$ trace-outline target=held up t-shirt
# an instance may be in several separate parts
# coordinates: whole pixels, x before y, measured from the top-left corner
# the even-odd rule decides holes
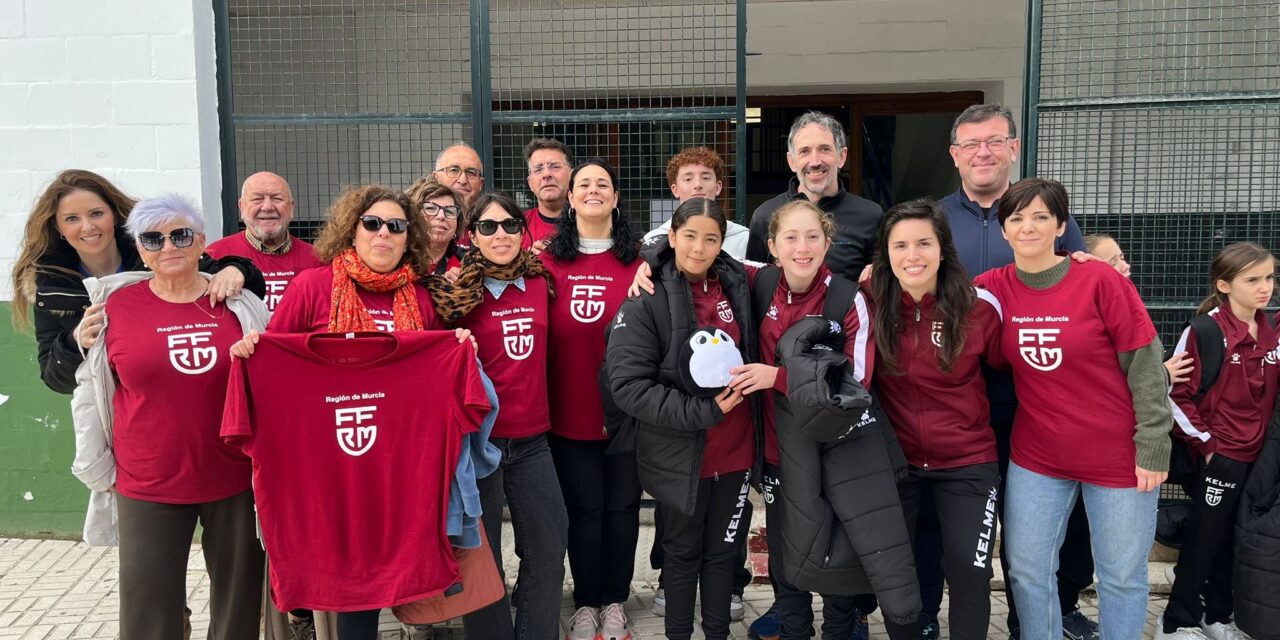
[[[219,437],[223,401],[230,365],[229,347],[243,337],[239,321],[223,303],[210,308],[207,296],[185,304],[163,301],[145,281],[122,288],[108,297],[105,310],[109,323],[106,336],[107,359],[119,382],[113,400],[113,448],[117,466],[117,491],[129,498],[169,504],[196,504],[224,499],[250,489],[250,461],[239,449],[225,444]]]
[[[295,237],[292,237],[290,250],[283,254],[266,254],[253,247],[245,237],[243,232],[225,237],[209,245],[205,251],[216,260],[229,255],[247,258],[263,273],[266,289],[263,301],[269,310],[274,311],[288,286],[298,274],[305,270],[326,265],[315,256],[313,246]]]
[[[451,331],[386,334],[264,334],[250,359],[234,361],[227,394],[220,435],[252,457],[255,498],[270,567],[271,597],[280,610],[307,608],[332,611],[353,611],[394,606],[442,593],[458,579],[457,565],[445,531],[450,486],[464,433],[475,432],[490,409],[471,344],[459,344]]]
[[[1011,367],[1020,403],[1012,432],[1011,457],[1019,466],[1044,475],[1115,488],[1136,488],[1135,412],[1126,374],[1119,365],[1117,354],[1145,347],[1156,337],[1156,331],[1133,284],[1104,262],[1072,263],[1063,279],[1049,288],[1035,289],[1019,281],[1014,264],[989,271],[977,277],[976,283],[994,293],[1003,310],[1002,350]]]

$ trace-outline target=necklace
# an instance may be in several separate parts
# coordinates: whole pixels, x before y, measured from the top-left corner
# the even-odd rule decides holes
[[[206,286],[204,292],[198,297],[190,303],[202,313],[212,319],[217,320],[225,317],[227,308],[224,300],[223,306],[220,314],[216,315],[207,311],[199,305],[199,301],[207,296],[208,292],[208,286]]]

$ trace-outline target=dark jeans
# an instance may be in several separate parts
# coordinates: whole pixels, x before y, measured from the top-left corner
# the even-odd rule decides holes
[[[661,509],[654,509],[654,540],[650,553],[650,567],[659,571],[658,580],[658,588],[665,588],[663,569],[663,563],[664,555],[662,541],[664,533],[664,520]],[[747,548],[744,543],[741,549],[739,561],[734,573],[732,593],[739,596],[743,595],[746,587],[751,583],[753,577],[747,565]]]
[[[925,496],[931,496],[940,523],[947,577],[951,595],[949,614],[950,637],[956,640],[985,639],[988,635],[990,611],[990,581],[992,577],[999,477],[996,463],[985,463],[944,470],[925,470],[911,466],[906,477],[898,485],[902,506],[909,531],[914,532],[919,506]]]
[[[813,633],[812,593],[800,590],[781,579],[782,569],[780,565],[782,553],[780,536],[767,536],[771,582],[774,590],[774,609],[778,616],[780,624],[780,637],[784,640],[809,640]],[[820,594],[823,596],[821,635],[822,640],[846,640],[850,637],[859,613],[870,614],[879,606],[875,594],[862,594],[854,596]],[[767,523],[779,523],[779,502],[774,499],[774,493],[781,484],[778,466],[765,463],[761,485],[764,495]],[[914,637],[919,638],[919,631],[915,630]]]
[[[377,640],[378,636],[377,631],[381,609],[365,610],[366,611],[342,612],[336,614],[337,640]]]
[[[1207,624],[1231,622],[1234,606],[1232,583],[1234,556],[1234,525],[1243,488],[1252,464],[1234,460],[1216,453],[1208,463],[1200,462],[1197,480],[1187,493],[1193,500],[1184,540],[1176,566],[1176,575],[1164,616],[1164,631],[1171,632],[1181,627],[1197,627],[1202,617]]]
[[[634,455],[606,455],[609,441],[580,441],[549,435],[548,439],[569,518],[568,556],[574,582],[573,595],[575,607],[602,607],[628,600],[633,574],[639,530],[639,508],[641,492]]]
[[[750,485],[747,470],[699,480],[696,506],[693,514],[686,515],[663,504],[657,505],[666,522],[663,539],[667,605],[665,619],[665,629],[667,640],[689,640],[693,631],[695,599],[701,586],[702,629],[707,640],[723,640],[728,637],[730,620],[729,609],[734,578],[751,520],[752,505],[748,499]]]
[[[119,537],[120,638],[149,640],[170,640],[183,637],[187,571],[192,541],[197,522],[203,526],[202,549],[210,579],[210,640],[228,640],[257,637],[263,589],[264,553],[256,534],[252,491],[247,491],[221,500],[197,504],[166,504],[128,498],[116,493]]]
[[[495,438],[490,441],[502,451],[502,459],[497,471],[477,483],[481,496],[485,531],[501,572],[503,566],[501,549],[502,511],[504,500],[510,512],[515,541],[515,551],[520,560],[518,577],[510,598],[516,610],[514,627],[508,597],[464,617],[464,627],[468,638],[538,640],[559,636],[559,612],[564,580],[564,558],[568,534],[568,521],[555,466],[551,456],[546,435],[517,439]]]
[[[1087,514],[1081,494],[1077,500],[1068,520],[1064,539],[1059,551],[1059,568],[1056,575],[1061,612],[1065,615],[1078,607],[1079,593],[1093,582],[1093,559]],[[1001,496],[1006,495],[1005,481],[1010,460],[1010,438],[1017,405],[1006,402],[1001,403],[992,401],[991,406],[991,423],[996,434],[998,463],[1001,481],[999,489]],[[1002,534],[1000,543],[1001,572],[1005,583],[1008,604],[1007,625],[1011,632],[1020,628],[1016,605],[1009,575],[1009,565],[1005,545],[1005,538]],[[1012,385],[1011,376],[1005,381],[1000,381],[999,376],[1010,376],[1004,372],[988,373],[988,390],[990,395],[993,385]],[[1005,501],[999,502],[999,517],[1003,528]]]

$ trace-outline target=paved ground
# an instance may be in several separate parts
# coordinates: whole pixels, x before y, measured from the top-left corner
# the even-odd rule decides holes
[[[96,548],[73,542],[42,540],[0,539],[0,638],[43,639],[117,639],[117,557],[113,549]],[[647,640],[663,638],[663,621],[649,610],[656,587],[656,573],[639,563],[628,608],[638,637]],[[193,611],[194,638],[205,638],[208,621],[208,588],[199,546],[193,546],[188,577],[189,604]],[[745,596],[746,619],[733,625],[733,638],[747,638],[746,624],[768,608],[772,598],[768,586],[752,585]],[[1003,619],[1007,606],[1004,591],[993,591],[993,611],[990,638],[1008,638]],[[1154,619],[1164,607],[1164,596],[1154,595],[1150,602],[1146,638],[1152,638]],[[383,640],[400,640],[399,626],[389,613],[384,615]],[[1152,590],[1168,592],[1162,564],[1152,564]],[[642,527],[640,548],[647,550],[652,538],[652,527]],[[872,615],[872,638],[887,638],[877,617]],[[1082,604],[1087,613],[1096,619],[1096,600],[1090,595]],[[567,618],[573,613],[567,589],[562,617]],[[437,638],[461,638],[461,634],[442,629]],[[504,541],[508,558],[514,557],[509,537]],[[944,601],[943,634],[946,638]]]

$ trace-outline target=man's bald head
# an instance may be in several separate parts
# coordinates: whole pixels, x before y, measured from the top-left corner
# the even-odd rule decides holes
[[[239,206],[241,217],[249,233],[268,246],[275,246],[283,242],[288,236],[288,226],[294,214],[295,203],[289,185],[284,178],[274,173],[264,171],[249,176],[243,183]]]
[[[439,182],[453,189],[461,195],[468,206],[472,204],[484,189],[483,165],[479,154],[470,146],[463,144],[455,144],[442,151],[437,158],[434,171]]]

